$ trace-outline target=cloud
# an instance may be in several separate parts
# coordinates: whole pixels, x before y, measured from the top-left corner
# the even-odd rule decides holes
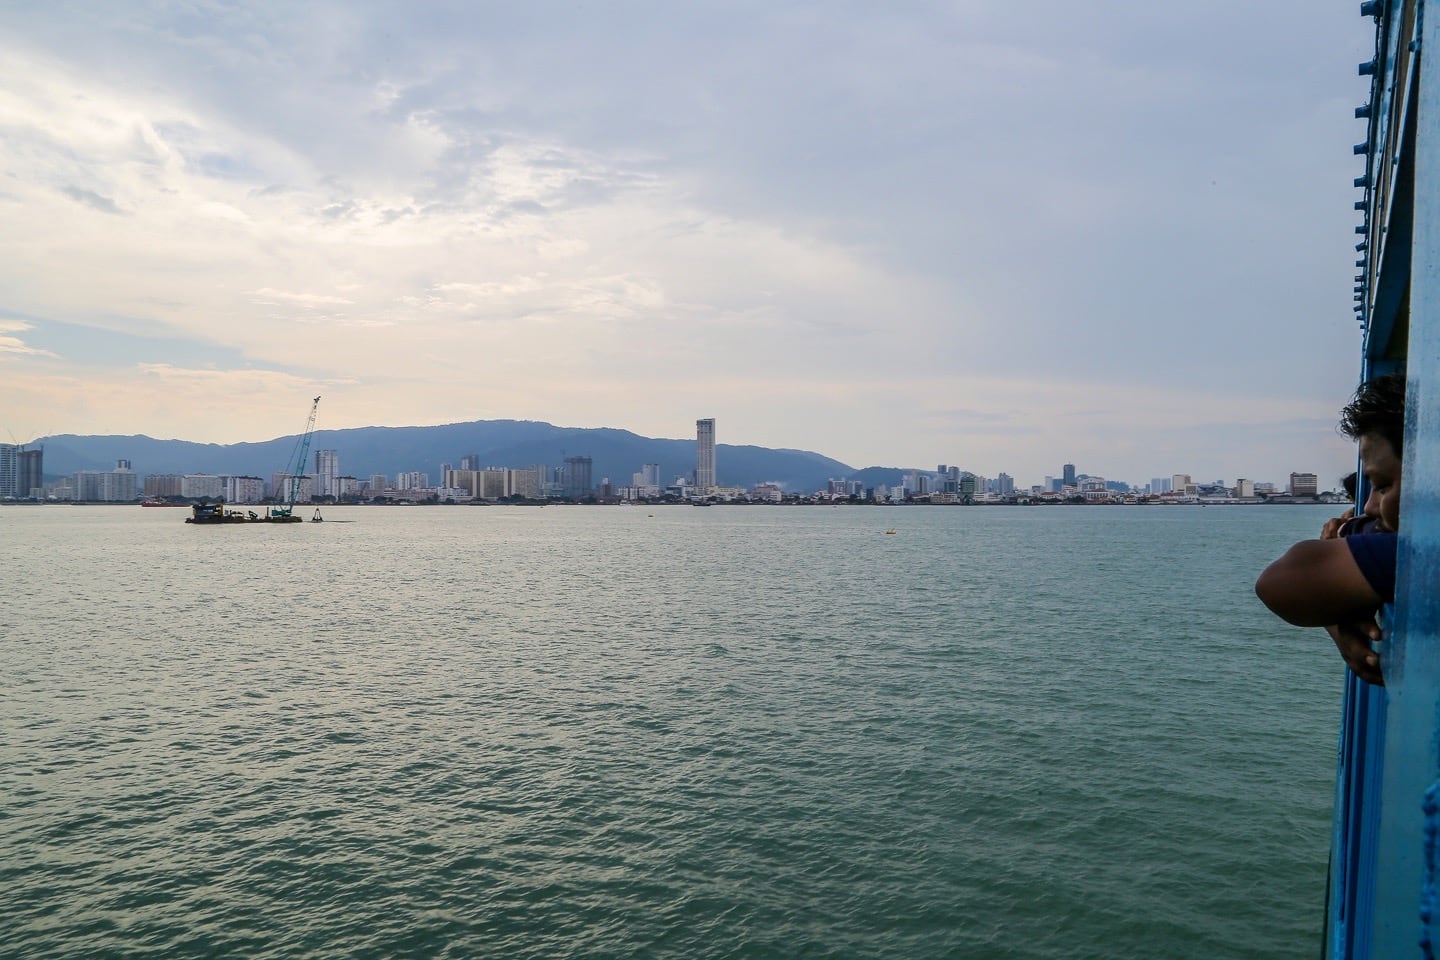
[[[25,332],[32,329],[32,325],[22,321],[0,318],[0,354],[9,354],[13,356],[42,357],[59,359],[58,355],[50,351],[29,346],[20,337],[11,335]]]
[[[69,186],[61,188],[61,192],[77,201],[101,212],[116,215],[123,215],[124,211],[121,210],[111,198],[103,196],[92,191],[74,187]]]
[[[354,302],[344,297],[284,291],[267,288],[262,288],[253,292],[254,303],[271,304],[282,302],[293,303],[305,306],[338,305],[350,304]]]

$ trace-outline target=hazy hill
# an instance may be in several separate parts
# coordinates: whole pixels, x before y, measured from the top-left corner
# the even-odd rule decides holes
[[[694,470],[695,440],[646,438],[625,430],[565,428],[542,422],[497,420],[419,427],[372,427],[315,431],[306,470],[313,470],[315,449],[336,449],[342,473],[364,479],[378,472],[392,478],[400,471],[424,471],[437,483],[442,463],[458,466],[463,455],[478,455],[481,466],[518,467],[559,465],[566,456],[590,456],[593,462],[592,477],[596,483],[607,477],[618,485],[628,484],[645,463],[659,463],[662,483]],[[266,478],[293,463],[298,437],[293,435],[263,442],[222,445],[134,436],[94,436],[60,435],[35,441],[43,447],[46,476],[61,476],[80,470],[109,470],[120,459],[127,459],[138,474],[192,473],[243,474]],[[746,487],[772,480],[795,492],[823,488],[827,479],[852,476],[853,467],[809,451],[718,444],[716,451],[718,483]]]

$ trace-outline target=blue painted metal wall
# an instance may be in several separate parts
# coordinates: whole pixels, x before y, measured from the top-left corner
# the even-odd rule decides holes
[[[1424,0],[1375,0],[1362,4],[1362,13],[1377,19],[1375,57],[1359,69],[1372,79],[1370,101],[1355,112],[1367,122],[1367,136],[1355,150],[1366,157],[1366,172],[1355,184],[1360,188],[1355,311],[1365,331],[1362,377],[1405,370],[1409,377],[1396,606],[1385,611],[1386,638],[1380,648],[1387,685],[1382,691],[1347,677],[1338,766],[1325,955],[1340,960],[1437,956],[1440,927],[1440,600],[1433,589],[1440,580],[1440,330],[1440,59],[1427,63],[1424,51],[1440,51],[1440,15],[1425,21]]]

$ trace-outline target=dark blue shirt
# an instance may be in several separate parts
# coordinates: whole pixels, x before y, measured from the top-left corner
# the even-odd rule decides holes
[[[1373,590],[1387,603],[1394,603],[1397,548],[1397,533],[1364,533],[1351,535],[1344,538],[1358,567]]]

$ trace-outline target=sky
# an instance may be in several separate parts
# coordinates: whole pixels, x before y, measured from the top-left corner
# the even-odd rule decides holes
[[[317,394],[322,429],[514,419],[692,437],[696,418],[715,417],[718,442],[813,450],[850,464],[932,468],[941,462],[1030,484],[1072,462],[1084,473],[1141,483],[1174,473],[1284,483],[1291,471],[1317,472],[1323,487],[1354,467],[1354,450],[1333,425],[1357,381],[1360,333],[1351,308],[1363,125],[1353,114],[1369,93],[1355,66],[1372,55],[1375,29],[1354,0],[923,2],[425,2],[57,2],[0,8],[0,441],[64,434],[126,434],[230,444],[299,433]]]

